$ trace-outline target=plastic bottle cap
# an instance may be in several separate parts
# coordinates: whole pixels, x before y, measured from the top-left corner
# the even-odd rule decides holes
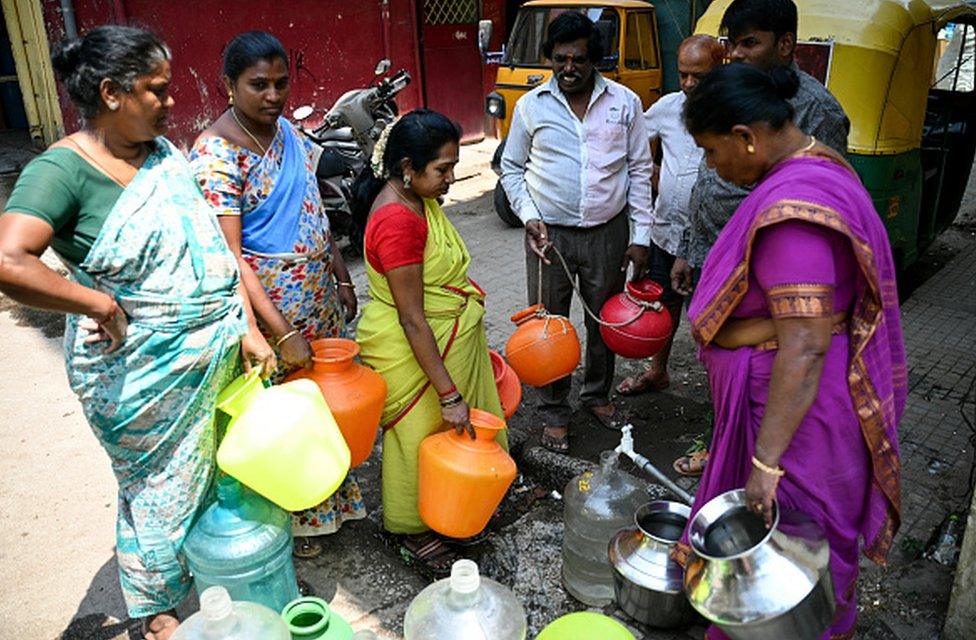
[[[480,578],[478,566],[474,561],[466,559],[462,559],[455,562],[452,566],[450,581],[450,585],[452,590],[459,593],[472,593],[478,590],[480,586]]]
[[[215,621],[223,619],[229,616],[233,613],[233,605],[228,591],[223,586],[211,586],[203,591],[200,597],[200,609],[202,616],[208,620]]]

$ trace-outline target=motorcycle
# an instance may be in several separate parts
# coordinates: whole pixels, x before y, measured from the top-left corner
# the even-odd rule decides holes
[[[352,195],[351,188],[356,178],[369,164],[375,144],[384,129],[395,120],[398,110],[395,100],[398,93],[409,84],[411,78],[408,72],[402,69],[388,77],[383,77],[392,65],[387,58],[379,62],[374,71],[375,79],[369,86],[346,91],[326,113],[321,124],[313,129],[305,129],[300,123],[311,117],[315,110],[311,105],[299,106],[292,115],[299,128],[313,143],[319,154],[316,166],[316,177],[333,236],[347,237],[355,252],[362,252],[362,233],[353,220],[350,204]]]

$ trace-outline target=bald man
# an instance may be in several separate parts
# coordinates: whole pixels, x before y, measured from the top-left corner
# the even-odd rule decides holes
[[[655,176],[659,176],[657,194],[652,213],[649,277],[664,288],[663,302],[668,309],[673,320],[671,337],[660,352],[651,359],[649,367],[642,373],[625,379],[616,387],[619,394],[630,395],[650,390],[664,390],[669,384],[667,366],[672,340],[680,319],[683,297],[672,288],[670,275],[681,238],[689,224],[689,201],[703,153],[685,127],[682,117],[686,96],[692,92],[702,78],[723,61],[725,49],[717,39],[706,35],[693,35],[679,44],[677,62],[681,91],[663,96],[645,112],[644,117],[652,146],[660,149],[661,164],[654,167]]]

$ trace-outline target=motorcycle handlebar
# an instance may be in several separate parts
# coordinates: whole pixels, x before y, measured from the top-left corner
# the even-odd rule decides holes
[[[383,98],[387,99],[398,93],[410,83],[411,77],[407,70],[401,69],[389,78],[383,80],[379,87],[379,91]]]

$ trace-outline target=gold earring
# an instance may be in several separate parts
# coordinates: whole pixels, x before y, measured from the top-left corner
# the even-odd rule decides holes
[[[228,104],[229,106],[233,106],[234,104],[234,100],[232,92],[228,97]]]
[[[755,154],[756,150],[754,145],[752,144],[747,144],[747,152],[750,154]]]

